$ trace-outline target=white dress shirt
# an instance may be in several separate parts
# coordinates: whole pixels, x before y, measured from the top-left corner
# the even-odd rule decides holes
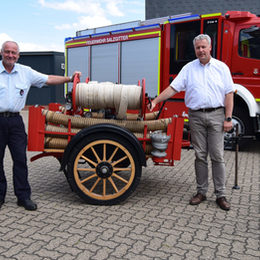
[[[220,106],[224,107],[225,95],[229,93],[234,92],[234,85],[229,68],[226,64],[216,59],[211,58],[209,62],[205,65],[200,63],[199,58],[185,65],[177,76],[170,85],[174,89],[178,92],[185,91],[185,103],[188,108],[195,110],[202,108],[215,108]]]
[[[48,75],[40,73],[27,66],[16,63],[11,73],[8,73],[5,69],[1,60],[0,65],[0,112],[7,112],[5,111],[14,112],[18,112],[24,108],[26,100],[29,90],[32,85],[40,88],[45,85],[48,79]]]

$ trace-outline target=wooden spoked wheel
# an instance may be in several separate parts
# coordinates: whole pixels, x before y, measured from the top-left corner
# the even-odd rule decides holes
[[[91,139],[87,138],[74,148],[68,164],[68,179],[74,190],[87,202],[91,204],[108,205],[116,204],[128,197],[138,184],[141,174],[141,167],[138,159],[133,151],[130,143],[122,138],[116,138],[112,136],[108,139],[99,139],[99,136]]]

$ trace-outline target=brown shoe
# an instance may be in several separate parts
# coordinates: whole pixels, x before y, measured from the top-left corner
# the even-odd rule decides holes
[[[219,197],[221,198],[217,198],[216,202],[218,206],[222,209],[227,211],[230,210],[230,205],[227,201],[225,197]]]
[[[197,193],[196,195],[192,197],[190,201],[190,205],[197,205],[201,203],[202,201],[206,200],[206,196],[200,193]]]

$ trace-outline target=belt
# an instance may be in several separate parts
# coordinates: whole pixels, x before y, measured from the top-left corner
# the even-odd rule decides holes
[[[191,110],[193,111],[208,112],[210,112],[215,111],[219,109],[223,108],[225,107],[219,106],[221,107],[211,108],[203,108],[196,110]]]
[[[6,111],[8,112],[0,112],[0,117],[15,117],[20,115],[19,112],[10,112]]]

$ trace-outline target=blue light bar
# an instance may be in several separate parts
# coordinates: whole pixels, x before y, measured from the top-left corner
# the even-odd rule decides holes
[[[196,20],[200,19],[200,16],[198,15],[191,15],[189,16],[180,17],[169,19],[168,21],[171,23],[185,21],[192,20]]]
[[[90,38],[90,35],[83,35],[83,36],[69,37],[65,38],[65,43],[69,41],[76,40],[83,38]]]
[[[110,35],[109,32],[102,32],[100,33],[92,34],[91,37],[96,37],[103,36]]]
[[[136,30],[136,31],[148,29],[156,28],[160,28],[160,24],[150,24],[152,25],[147,25],[133,28]]]
[[[131,28],[126,28],[128,29],[124,29],[112,31],[111,30],[111,34],[116,34],[128,32],[132,32],[134,30]]]

